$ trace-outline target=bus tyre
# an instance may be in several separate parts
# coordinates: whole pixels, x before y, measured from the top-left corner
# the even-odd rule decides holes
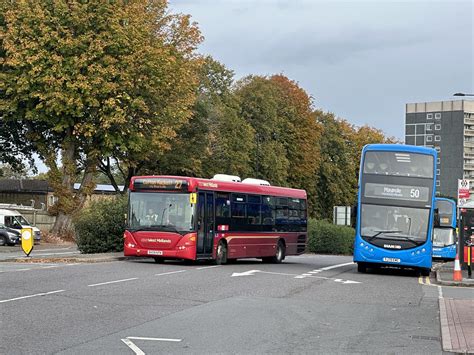
[[[429,277],[431,272],[431,269],[427,268],[421,268],[420,271],[421,276],[424,276]]]
[[[359,262],[358,261],[357,267],[357,271],[360,273],[366,273],[367,271],[367,265],[365,263]]]
[[[227,263],[227,247],[225,243],[221,241],[218,245],[216,255],[216,264],[218,265],[222,265]]]
[[[271,260],[272,263],[280,263],[285,259],[285,255],[286,249],[284,243],[281,241],[279,241],[277,247],[275,254],[276,255],[272,257]]]

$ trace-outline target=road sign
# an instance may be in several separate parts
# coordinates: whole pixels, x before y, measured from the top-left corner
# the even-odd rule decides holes
[[[26,256],[30,256],[29,255],[33,249],[34,243],[33,232],[32,228],[25,228],[21,229],[21,245],[22,249],[26,255]]]
[[[463,179],[459,179],[458,182],[458,200],[462,199],[466,199],[466,200],[470,198],[469,185],[469,180]]]

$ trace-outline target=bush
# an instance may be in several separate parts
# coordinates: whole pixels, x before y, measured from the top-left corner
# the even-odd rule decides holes
[[[125,197],[113,197],[115,198],[93,202],[89,207],[84,210],[75,222],[76,238],[77,245],[81,253],[99,253],[123,251],[123,233],[125,229],[125,220],[124,216],[126,212],[127,200]]]
[[[310,219],[308,223],[308,251],[316,253],[337,254],[352,255],[353,251],[353,246],[355,235],[354,229],[349,227],[336,225],[323,220]]]

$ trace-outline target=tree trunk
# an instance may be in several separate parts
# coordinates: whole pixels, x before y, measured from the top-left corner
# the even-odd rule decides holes
[[[72,220],[72,216],[64,213],[65,212],[59,212],[55,221],[55,223],[51,231],[53,235],[60,237],[61,240],[68,241],[73,241],[75,240],[73,224]]]
[[[53,186],[58,199],[57,208],[57,218],[53,227],[51,230],[51,234],[64,240],[74,240],[74,235],[73,218],[83,207],[87,199],[93,192],[95,185],[93,178],[96,167],[97,157],[94,155],[88,155],[86,158],[85,171],[81,182],[81,186],[78,191],[74,191],[74,183],[76,178],[77,164],[77,148],[72,139],[65,142],[62,149],[62,164],[60,176],[55,182]]]

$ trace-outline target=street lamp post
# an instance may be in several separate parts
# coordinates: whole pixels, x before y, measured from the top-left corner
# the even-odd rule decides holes
[[[463,261],[464,243],[464,235],[461,224],[460,208],[457,205],[458,228],[458,232],[459,230],[458,237],[458,246],[457,250],[458,256],[461,262]],[[457,92],[459,93],[454,93],[453,96],[462,97],[474,97],[474,94],[470,93],[465,93]]]

